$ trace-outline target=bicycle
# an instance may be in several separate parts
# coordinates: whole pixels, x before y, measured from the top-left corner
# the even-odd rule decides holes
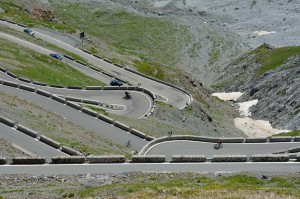
[[[214,149],[219,149],[223,147],[223,144],[221,143],[217,143],[214,145]]]
[[[130,140],[125,143],[126,147],[129,147],[127,148],[131,147],[131,141]]]

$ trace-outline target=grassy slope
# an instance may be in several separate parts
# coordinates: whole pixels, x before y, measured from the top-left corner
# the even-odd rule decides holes
[[[168,21],[157,18],[143,17],[122,11],[118,11],[108,10],[100,4],[95,4],[91,5],[87,4],[72,3],[58,4],[56,6],[59,19],[81,30],[83,30],[90,35],[94,36],[112,46],[121,54],[130,54],[140,58],[139,62],[135,62],[137,69],[150,75],[155,76],[157,72],[155,70],[164,70],[164,65],[174,65],[178,61],[180,49],[182,46],[186,44],[190,37],[185,27],[173,23]],[[147,71],[143,63],[156,66],[149,72],[150,66]],[[155,77],[161,78],[161,74]]]
[[[1,39],[0,40],[0,62],[2,67],[12,72],[21,77],[24,77],[36,81],[44,82],[50,84],[65,86],[79,86],[100,85],[104,85],[104,84],[77,71],[61,61],[55,59],[49,56],[44,55],[40,54],[11,42]]]
[[[46,27],[52,29],[73,33],[77,30],[75,28],[65,24],[61,23],[56,23],[50,22],[47,20],[40,20],[33,18],[29,17],[23,9],[23,7],[14,3],[10,1],[1,1],[0,4],[1,8],[2,8],[6,11],[2,13],[0,11],[0,17],[8,19],[13,19],[13,21],[30,26],[34,26],[38,25]]]
[[[259,196],[264,198],[269,197],[274,194],[280,197],[285,197],[289,196],[300,197],[300,191],[299,186],[300,182],[299,179],[287,179],[279,177],[274,177],[268,181],[261,180],[253,176],[245,175],[238,175],[226,177],[211,178],[200,176],[197,177],[186,174],[188,176],[177,178],[176,175],[171,179],[166,180],[162,178],[157,174],[156,176],[152,176],[149,178],[145,177],[140,180],[133,180],[133,182],[119,183],[114,183],[110,185],[89,188],[79,191],[79,196],[84,197],[107,194],[112,192],[114,196],[122,196],[128,198],[151,198],[155,197],[168,198],[172,197],[181,198],[222,198],[226,195],[230,198],[255,198]]]
[[[281,198],[299,198],[299,187],[300,182],[297,174],[292,177],[270,176],[268,180],[262,180],[258,177],[248,174],[233,175],[224,177],[191,173],[125,173],[123,174],[99,175],[80,175],[75,177],[63,176],[56,176],[52,177],[38,176],[34,177],[17,175],[17,177],[0,176],[1,181],[5,186],[0,187],[0,198],[11,197],[12,195],[16,198],[95,198],[165,198],[199,198],[203,199],[208,198],[234,198],[238,199],[243,198],[266,198],[270,199]],[[35,186],[32,187],[33,182]]]
[[[293,130],[295,131],[280,133],[272,136],[300,136],[300,130]]]
[[[22,32],[17,31],[8,27],[3,27],[5,26],[1,27],[1,31],[25,40],[43,47],[47,49],[52,50],[58,53],[63,55],[67,55],[72,57],[75,59],[80,61],[84,63],[87,63],[87,61],[83,58],[74,53],[66,51],[67,50],[62,49],[57,46],[50,44],[43,40]]]
[[[253,51],[255,52],[253,53],[257,53],[256,61],[262,63],[262,65],[260,68],[256,73],[259,75],[261,75],[268,71],[273,70],[275,69],[281,65],[289,58],[294,55],[299,54],[300,54],[300,46],[291,46],[279,48],[273,49],[275,50],[270,50],[264,45],[263,45]]]

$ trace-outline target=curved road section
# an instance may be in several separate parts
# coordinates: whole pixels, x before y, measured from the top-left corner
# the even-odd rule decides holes
[[[178,140],[172,141],[162,142],[154,145],[147,150],[143,155],[165,155],[166,157],[170,157],[174,155],[206,155],[207,158],[211,158],[215,155],[229,155],[240,154],[250,156],[256,154],[268,154],[289,149],[289,148],[298,147],[300,146],[300,142],[281,142],[251,143],[223,143],[223,147],[217,150],[214,147],[215,143],[202,142],[196,141],[189,141]]]
[[[41,86],[34,84],[24,82],[10,76],[4,73],[0,72],[0,79],[13,82],[20,84],[26,85],[32,87],[36,89],[41,89],[50,93],[65,97],[73,97],[81,99],[97,101],[104,104],[115,105],[119,107],[124,107],[120,110],[116,110],[106,109],[107,111],[115,114],[129,117],[134,118],[141,118],[150,111],[153,102],[151,98],[147,95],[141,92],[130,91],[132,99],[128,100],[124,99],[124,91],[118,90],[82,90],[61,88],[49,87],[45,86]],[[104,109],[106,108],[101,107],[100,108]]]
[[[46,35],[39,32],[35,31],[35,37],[39,38],[57,46],[68,51],[78,55],[87,60],[91,64],[104,70],[114,75],[119,78],[129,82],[135,85],[141,84],[141,86],[147,89],[153,93],[167,99],[167,103],[179,108],[183,108],[191,102],[191,98],[185,93],[179,90],[169,86],[152,80],[128,71],[123,68],[118,67],[106,62],[105,61],[94,56],[84,52],[79,49],[69,45],[59,40]],[[0,23],[9,26],[9,27],[22,32],[24,28],[17,25],[8,23],[9,22],[0,21]]]
[[[81,126],[94,132],[99,135],[111,140],[115,143],[123,145],[129,140],[131,140],[133,150],[139,151],[148,141],[131,134],[126,131],[116,127],[104,121],[98,119],[66,105],[41,95],[36,94],[32,92],[22,90],[4,85],[0,85],[0,91],[25,99],[31,102],[39,105],[51,111],[61,115],[68,120]]]

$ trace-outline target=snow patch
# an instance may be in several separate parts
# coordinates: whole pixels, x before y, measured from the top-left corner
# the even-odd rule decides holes
[[[251,112],[249,110],[250,107],[256,105],[258,101],[257,98],[256,100],[246,101],[247,102],[238,103],[239,107],[239,109],[240,115],[246,117],[251,116]]]
[[[212,96],[218,97],[220,99],[226,101],[236,101],[239,97],[243,95],[245,93],[237,92],[232,92],[230,93],[213,93]]]
[[[248,101],[240,103],[238,103],[239,107],[238,109],[240,113],[241,118],[235,118],[234,121],[235,126],[246,134],[247,136],[252,137],[265,137],[272,136],[272,135],[284,132],[289,132],[289,130],[282,130],[273,128],[269,121],[259,120],[255,120],[251,118],[250,119],[251,114],[250,110],[249,112],[250,107],[255,105],[259,102],[256,98],[255,100]],[[233,100],[231,101],[236,101],[239,97],[243,95],[243,93],[239,92],[233,92],[231,93],[213,93],[212,96],[215,96],[222,100],[226,101]]]
[[[260,37],[261,36],[270,34],[274,34],[277,32],[275,31],[269,31],[271,32],[265,31],[257,31],[253,32],[253,33]]]
[[[243,117],[245,118],[235,118],[234,121],[235,127],[241,130],[249,137],[267,137],[284,132],[289,132],[289,130],[284,130],[276,129],[272,127],[269,121],[259,120],[255,120],[248,117]]]

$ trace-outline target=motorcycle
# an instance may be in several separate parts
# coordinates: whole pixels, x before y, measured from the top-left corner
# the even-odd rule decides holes
[[[124,98],[128,100],[128,99],[132,99],[132,97],[130,93],[126,91],[125,92],[125,97]]]

